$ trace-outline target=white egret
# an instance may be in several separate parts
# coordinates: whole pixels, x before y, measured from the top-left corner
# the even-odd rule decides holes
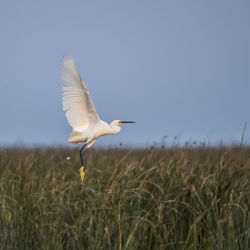
[[[73,130],[68,139],[68,143],[76,143],[83,142],[85,143],[80,150],[80,156],[82,167],[81,165],[80,172],[82,181],[83,181],[85,173],[84,165],[82,156],[85,150],[93,145],[97,138],[101,136],[111,134],[115,134],[119,133],[121,129],[120,125],[127,123],[135,123],[132,121],[127,121],[115,120],[108,124],[100,119],[92,102],[90,97],[89,92],[85,83],[81,78],[76,66],[73,58],[63,58],[62,63],[63,96],[62,103],[63,101],[63,110],[66,111],[66,115],[67,119],[71,126]]]

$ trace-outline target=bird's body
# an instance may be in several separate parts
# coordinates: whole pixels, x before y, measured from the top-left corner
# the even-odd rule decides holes
[[[90,97],[89,92],[85,83],[81,78],[73,59],[71,58],[64,58],[62,61],[62,79],[64,84],[63,87],[63,110],[66,111],[66,116],[68,121],[72,127],[73,131],[68,140],[71,143],[86,142],[89,148],[97,138],[104,135],[111,134],[116,134],[120,132],[120,126],[125,123],[132,123],[118,120],[115,120],[109,124],[101,120],[95,109]]]
[[[84,142],[88,144],[88,148],[92,145],[93,145],[95,141],[98,137],[110,134],[115,134],[119,133],[121,129],[120,126],[113,123],[114,124],[111,123],[110,125],[105,122],[101,120],[99,121],[91,124],[87,127],[82,130],[76,131],[72,131],[71,135],[69,137],[68,142],[71,143],[75,143]],[[117,123],[119,122],[117,119]]]
[[[98,137],[105,135],[112,134],[116,134],[120,132],[121,128],[120,126],[125,123],[135,123],[130,121],[126,121],[114,120],[109,124],[101,120],[92,102],[90,97],[89,92],[85,83],[81,78],[73,59],[71,58],[64,58],[62,61],[62,69],[63,91],[63,110],[66,111],[66,115],[67,119],[71,126],[73,130],[69,137],[68,142],[73,143],[77,143],[82,142],[86,143],[80,151],[81,162],[83,166],[82,155],[82,150],[92,146]]]

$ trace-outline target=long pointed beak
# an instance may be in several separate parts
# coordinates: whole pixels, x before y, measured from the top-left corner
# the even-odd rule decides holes
[[[120,121],[120,123],[124,124],[129,123],[137,123],[133,121]]]

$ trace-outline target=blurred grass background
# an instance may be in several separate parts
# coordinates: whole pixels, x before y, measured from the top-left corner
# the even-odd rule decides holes
[[[91,149],[85,155],[87,170],[84,183],[81,184],[78,170],[80,166],[79,153],[77,149],[61,148],[36,148],[32,149],[12,148],[0,148],[0,249],[106,249],[250,249],[250,220],[249,216],[250,200],[250,148],[244,147],[232,147],[208,148],[204,147],[190,148],[152,148],[145,149]]]

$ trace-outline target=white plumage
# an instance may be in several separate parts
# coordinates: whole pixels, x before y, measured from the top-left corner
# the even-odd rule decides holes
[[[89,92],[85,83],[81,78],[74,61],[73,58],[64,58],[62,61],[62,69],[63,91],[63,110],[66,111],[66,115],[67,119],[71,126],[73,130],[70,136],[68,141],[71,143],[85,142],[87,144],[87,148],[94,144],[95,140],[99,137],[108,134],[115,134],[120,132],[120,126],[125,123],[135,123],[130,121],[125,121],[115,120],[108,125],[106,122],[102,121],[97,113],[95,108],[92,102],[90,97]]]
[[[82,131],[88,127],[91,123],[95,123],[101,121],[90,98],[88,90],[85,83],[81,78],[73,59],[71,58],[65,58],[62,62],[62,69],[63,91],[63,110],[66,111],[66,116],[70,124],[75,131]]]

